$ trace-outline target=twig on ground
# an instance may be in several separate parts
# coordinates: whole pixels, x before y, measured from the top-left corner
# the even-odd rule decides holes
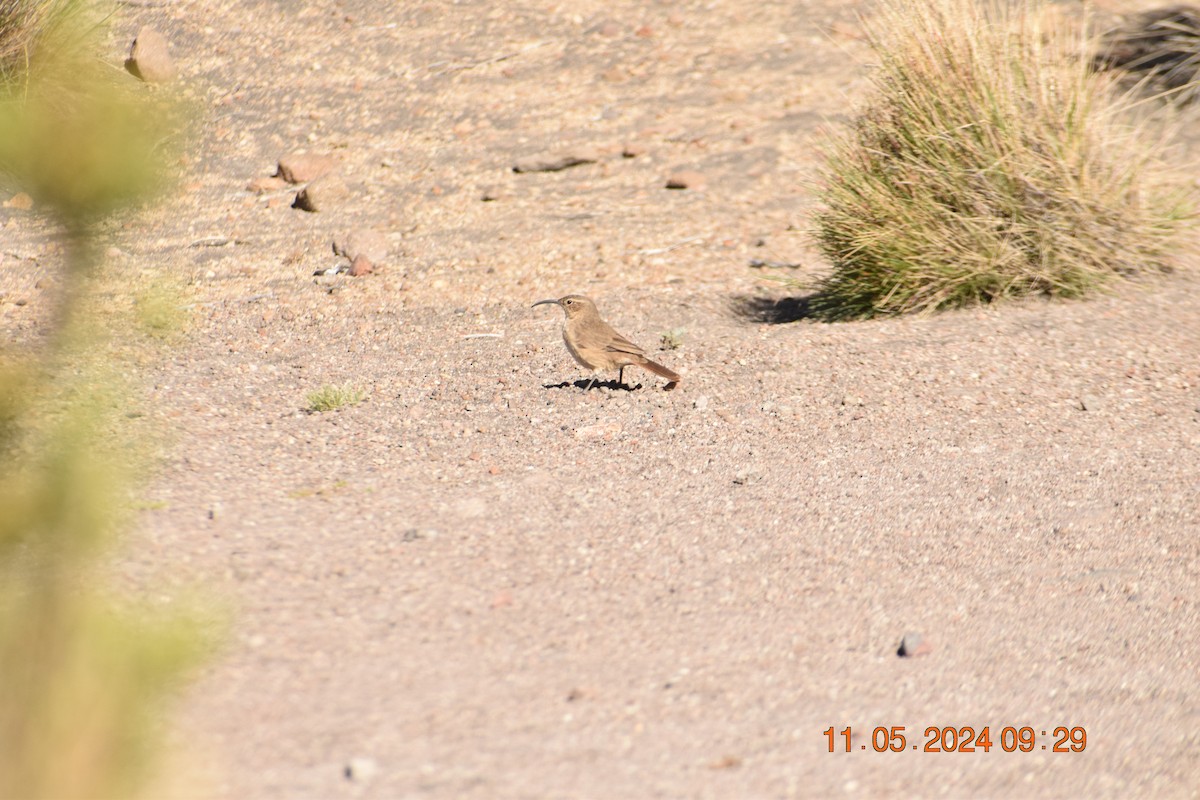
[[[537,42],[515,51],[476,61],[456,64],[445,62],[436,62],[427,68],[431,71],[441,66],[440,72],[464,71],[508,60],[544,46],[550,42],[542,41]]]
[[[199,307],[214,306],[229,302],[238,303],[248,303],[257,301],[263,299],[274,297],[274,292],[268,292],[237,298],[231,301],[224,299],[192,303],[179,306],[180,310],[184,310]]]
[[[189,243],[189,247],[219,247],[231,244],[237,245],[250,243],[246,240],[222,235],[214,235],[216,236],[203,237]]]
[[[683,247],[691,243],[705,239],[704,235],[698,235],[680,241],[665,247],[641,249],[636,251],[639,255],[654,255],[666,253]]]

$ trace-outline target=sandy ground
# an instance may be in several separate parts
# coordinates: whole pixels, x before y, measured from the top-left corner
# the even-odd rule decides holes
[[[124,6],[113,37],[114,61],[142,23],[168,34],[184,92],[204,111],[185,182],[164,206],[129,222],[115,235],[109,273],[177,280],[190,315],[188,333],[145,370],[141,411],[169,437],[125,557],[125,575],[164,601],[195,586],[234,615],[224,649],[181,703],[173,730],[192,772],[178,792],[225,798],[1200,797],[1200,283],[1192,257],[1176,275],[1082,303],[1039,301],[908,319],[829,325],[801,319],[774,276],[810,278],[825,269],[806,236],[817,145],[863,93],[868,55],[855,33],[860,3],[801,2],[186,2]],[[633,369],[640,388],[581,390],[583,375],[561,345],[559,310],[531,302],[572,292],[590,295],[616,328],[685,377],[677,391]],[[35,282],[57,264],[52,237],[36,217],[8,209],[0,323],[14,337],[35,336],[47,299]],[[284,155],[303,148],[336,155],[350,196],[315,215],[289,207],[291,194],[246,191]],[[356,227],[384,232],[392,250],[368,277],[313,274],[344,263],[329,242]],[[928,727],[990,728],[991,751],[927,753]],[[321,415],[304,413],[308,391],[345,382],[365,390],[365,402]],[[557,172],[514,174],[518,160],[566,153],[597,160]],[[904,725],[903,752],[874,752],[872,732]],[[1032,727],[1033,751],[1003,752],[1002,729]],[[1058,726],[1086,731],[1084,752],[1053,752]],[[703,174],[704,189],[665,190],[667,176],[686,168]],[[907,633],[923,636],[922,656],[896,656]],[[800,266],[754,270],[752,259]]]

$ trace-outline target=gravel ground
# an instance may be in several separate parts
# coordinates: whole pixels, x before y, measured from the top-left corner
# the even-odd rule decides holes
[[[204,110],[186,181],[165,206],[128,223],[114,237],[109,274],[177,279],[191,318],[186,335],[144,370],[143,412],[170,437],[123,561],[125,580],[167,599],[196,587],[234,613],[226,646],[182,702],[174,728],[187,765],[177,793],[230,798],[1197,797],[1200,784],[1200,280],[1191,256],[1177,274],[1083,303],[1038,301],[917,318],[830,325],[812,322],[771,276],[810,278],[824,269],[806,234],[816,145],[862,93],[867,56],[854,31],[862,3],[800,2],[312,3],[189,1],[122,9],[113,52],[146,23],[169,37],[183,90]],[[572,292],[590,295],[613,326],[685,378],[672,393],[652,374],[627,369],[639,388],[581,390],[583,375],[560,343],[561,312],[531,302]],[[53,236],[27,213],[4,208],[9,254],[0,265],[0,326],[15,338],[36,336],[48,299],[36,281],[56,265]],[[291,208],[288,191],[247,192],[291,151],[333,153],[350,194],[317,214]],[[365,227],[386,234],[391,252],[365,277],[313,274],[348,262],[330,250],[331,239]],[[991,752],[924,753],[928,726],[990,728]],[[358,406],[306,414],[306,393],[326,384],[354,384],[368,395]],[[513,173],[519,160],[568,155],[593,161],[556,172]],[[1005,726],[1034,728],[1034,751],[1005,753],[999,743]],[[905,726],[904,752],[873,752],[875,727]],[[1057,726],[1086,730],[1084,752],[1053,752]],[[667,177],[686,169],[703,188],[666,190]],[[920,634],[919,656],[897,657],[900,639]],[[797,267],[753,269],[753,259]]]

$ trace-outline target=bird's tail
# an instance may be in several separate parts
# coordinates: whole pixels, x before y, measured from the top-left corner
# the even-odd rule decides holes
[[[640,363],[642,367],[664,378],[673,383],[677,382],[681,380],[681,376],[670,369],[649,359],[646,359]]]

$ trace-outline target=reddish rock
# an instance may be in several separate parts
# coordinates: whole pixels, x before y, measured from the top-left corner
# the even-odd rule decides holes
[[[315,180],[331,173],[338,167],[338,160],[331,155],[318,153],[296,152],[283,157],[278,161],[277,176],[292,184],[303,183]]]
[[[176,68],[168,51],[170,47],[165,37],[156,30],[148,26],[142,26],[132,44],[129,56],[125,63],[126,70],[146,83],[168,83],[176,77]]]
[[[346,200],[350,194],[349,188],[337,175],[326,175],[312,181],[297,194],[294,207],[306,211],[313,212],[328,210]]]
[[[681,170],[671,175],[668,179],[665,187],[669,189],[682,190],[686,189],[695,190],[700,190],[704,189],[707,183],[706,177],[700,172],[693,170]]]
[[[361,254],[354,258],[348,272],[351,277],[360,277],[369,274],[373,271],[373,264],[371,260],[364,255]]]
[[[31,196],[24,192],[19,192],[3,203],[5,207],[21,210],[30,210],[34,204]]]
[[[386,261],[390,248],[390,243],[385,235],[377,230],[369,229],[355,229],[346,233],[340,234],[333,239],[332,246],[334,253],[341,255],[352,261],[361,256],[365,256],[370,262],[377,264]]]

